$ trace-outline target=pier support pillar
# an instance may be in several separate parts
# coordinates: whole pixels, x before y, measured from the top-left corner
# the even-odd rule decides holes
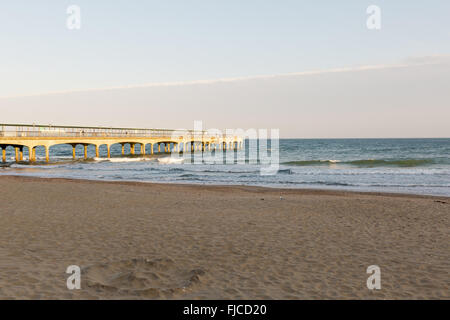
[[[135,153],[135,144],[133,143],[131,144],[130,145],[130,151],[131,155],[134,155]]]
[[[165,147],[164,148],[166,154],[168,151],[168,145],[169,144],[165,143]]]
[[[45,146],[46,161],[48,164],[49,160],[49,147],[47,146]]]
[[[155,154],[154,153],[154,148],[153,150],[154,145],[152,144],[150,144],[150,147],[151,155]]]
[[[15,161],[18,162],[19,160],[19,148],[17,147],[15,147]]]
[[[76,158],[76,145],[72,145],[73,149],[72,153],[74,161]]]
[[[84,159],[86,160],[88,158],[87,153],[87,145],[84,145]]]
[[[161,143],[158,143],[158,153],[162,152],[161,151]]]
[[[110,152],[110,145],[107,145],[107,158],[110,158],[111,157]]]
[[[30,160],[31,162],[35,162],[36,160],[36,151],[35,147],[30,147]]]
[[[95,146],[96,157],[99,158],[99,147],[100,146],[96,145]]]
[[[19,154],[19,161],[23,161],[23,147],[20,147]]]
[[[141,155],[145,155],[145,144],[142,143],[141,146],[141,153],[140,151]]]
[[[121,153],[123,157],[125,155],[125,151],[124,144],[121,144]]]
[[[4,148],[2,148],[2,162],[5,163],[6,161],[6,147]]]

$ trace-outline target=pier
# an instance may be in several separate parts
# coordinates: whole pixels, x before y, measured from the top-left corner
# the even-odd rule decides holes
[[[0,148],[3,162],[6,162],[6,151],[8,147],[15,151],[15,162],[23,161],[24,148],[28,150],[28,162],[36,162],[36,147],[45,147],[45,161],[50,162],[50,147],[57,145],[66,144],[72,146],[72,157],[76,160],[76,147],[81,144],[84,148],[84,159],[88,159],[87,148],[91,145],[95,146],[95,155],[99,158],[99,148],[104,145],[107,151],[107,158],[111,158],[111,145],[120,144],[122,148],[122,155],[125,155],[125,145],[129,144],[131,155],[139,154],[145,155],[149,149],[149,154],[159,153],[208,151],[217,150],[237,150],[243,148],[243,138],[238,136],[222,135],[210,135],[205,131],[158,129],[126,128],[90,127],[72,126],[34,125],[14,124],[0,124]]]

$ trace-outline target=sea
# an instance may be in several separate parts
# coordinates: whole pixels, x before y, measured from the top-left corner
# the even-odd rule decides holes
[[[261,149],[255,141],[246,141],[246,148],[238,152],[230,151],[224,154],[218,151],[199,151],[193,154],[166,153],[142,156],[121,156],[121,145],[112,145],[111,150],[111,159],[106,159],[106,146],[100,147],[100,157],[96,159],[94,147],[89,145],[87,161],[82,158],[84,153],[82,145],[77,148],[77,160],[72,160],[72,147],[67,145],[58,145],[50,148],[50,163],[44,163],[44,148],[37,147],[37,161],[31,165],[26,161],[14,163],[14,149],[9,147],[7,151],[7,163],[0,166],[0,175],[15,175],[41,177],[83,179],[113,181],[135,181],[161,183],[220,185],[242,185],[284,188],[298,188],[400,193],[450,196],[450,139],[440,139],[280,139],[277,146],[273,144]],[[263,169],[269,167],[268,160],[272,169],[269,173]],[[27,150],[23,158],[27,161]],[[125,152],[130,152],[127,144]]]

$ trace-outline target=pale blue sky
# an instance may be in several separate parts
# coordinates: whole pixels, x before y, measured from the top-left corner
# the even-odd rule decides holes
[[[31,1],[27,0],[3,1],[0,12],[0,55],[2,79],[0,96],[23,93],[172,81],[180,81],[293,72],[355,65],[394,62],[405,57],[450,53],[450,0],[418,1],[381,1],[377,0],[317,1],[284,0],[276,1],[252,0],[160,0],[156,1],[50,0]],[[366,27],[366,7],[371,4],[378,4],[382,10],[382,30],[370,32]],[[81,7],[82,30],[71,31],[66,28],[66,9],[71,3]]]
[[[268,75],[366,65],[387,65],[401,63],[406,59],[450,54],[450,0],[415,1],[395,0],[302,1],[298,0],[259,1],[255,0],[163,0],[155,1],[51,0],[44,1],[15,0],[2,2],[0,13],[0,97],[18,96],[51,92],[127,86],[151,83],[200,80]],[[31,105],[44,108],[48,98],[36,96],[33,100],[8,99],[0,98],[0,107],[6,120],[20,123],[21,117],[12,107]],[[366,8],[373,3],[382,9],[382,30],[375,31],[366,29]],[[82,26],[80,31],[66,29],[67,7],[72,4],[80,6]],[[116,119],[90,119],[92,124],[136,125],[115,109]],[[272,126],[291,128],[284,136],[299,136],[292,123],[279,121]],[[105,109],[111,99],[110,93],[103,92],[104,97],[91,108]],[[289,93],[291,105],[306,105],[301,96]],[[440,110],[449,102],[444,94],[435,98]],[[449,78],[438,68],[436,77],[430,78],[443,83]],[[53,118],[50,112],[46,121],[71,123],[70,119]],[[268,111],[260,116],[266,126],[271,115]],[[166,101],[152,101],[152,111],[160,104],[166,106]],[[60,96],[60,105],[69,107],[68,98]],[[143,97],[138,110],[144,110],[148,101]],[[233,95],[246,95],[249,91],[241,88]],[[260,107],[266,111],[278,106],[267,104]],[[407,99],[400,92],[392,100]],[[216,125],[234,127],[235,123],[218,123]],[[29,114],[27,120],[34,117],[40,122],[40,115]],[[143,126],[146,112],[138,115]],[[346,135],[335,131],[326,135]],[[179,102],[174,108],[183,108],[183,102]],[[340,103],[334,96],[329,102]],[[320,91],[320,83],[313,88]],[[83,119],[71,119],[79,123]],[[211,111],[215,105],[209,105]]]

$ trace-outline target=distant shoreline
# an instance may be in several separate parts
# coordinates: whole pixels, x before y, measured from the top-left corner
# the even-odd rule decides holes
[[[175,182],[134,181],[105,180],[77,178],[41,177],[3,174],[5,175],[0,175],[0,180],[7,178],[12,178],[26,181],[73,182],[83,183],[116,184],[132,186],[168,186],[166,187],[176,186],[188,188],[195,188],[216,190],[224,188],[227,189],[234,189],[243,191],[262,192],[279,192],[283,194],[316,195],[339,195],[343,196],[351,194],[360,195],[386,196],[389,197],[400,197],[440,199],[450,199],[450,197],[442,195],[426,195],[410,193],[383,192],[369,191],[336,190],[332,189],[310,188],[285,188],[266,186],[238,185],[226,184],[212,184],[206,183],[202,184]]]

